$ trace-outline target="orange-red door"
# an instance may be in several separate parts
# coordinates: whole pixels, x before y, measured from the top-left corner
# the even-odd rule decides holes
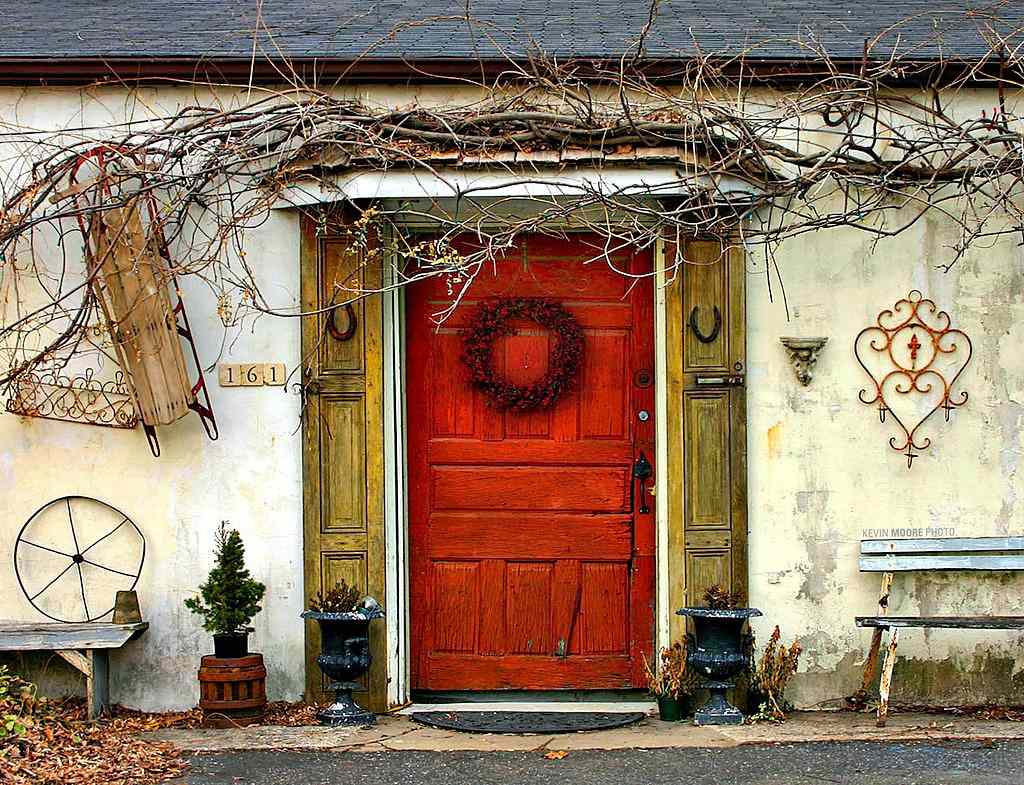
[[[465,299],[439,329],[432,317],[452,302],[446,281],[434,278],[410,287],[407,303],[407,376],[413,686],[420,689],[581,689],[643,686],[640,653],[651,654],[654,619],[654,546],[653,499],[642,500],[632,470],[641,452],[653,463],[653,286],[650,277],[630,278],[651,271],[651,252],[624,250],[599,260],[605,242],[596,236],[576,234],[563,239],[531,235],[473,283]],[[501,297],[543,297],[557,300],[575,316],[585,332],[584,359],[576,387],[547,410],[519,414],[497,411],[472,386],[462,360],[462,334],[481,300]],[[525,321],[494,350],[498,370],[517,383],[531,382],[545,372],[553,336],[540,326]]]

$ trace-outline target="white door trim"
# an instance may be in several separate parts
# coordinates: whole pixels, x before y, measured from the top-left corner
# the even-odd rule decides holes
[[[671,611],[669,599],[670,593],[668,495],[668,439],[667,350],[667,325],[665,241],[659,237],[656,242],[654,253],[655,264],[654,319],[655,363],[655,440],[656,470],[654,485],[656,540],[656,613],[655,644],[658,648],[670,646]]]
[[[389,707],[402,706],[410,701],[410,689],[408,555],[406,424],[404,357],[405,318],[403,293],[401,287],[391,288],[392,264],[385,265],[385,290],[383,294],[383,385],[385,561],[385,611],[389,618],[386,637],[387,663],[387,699]]]

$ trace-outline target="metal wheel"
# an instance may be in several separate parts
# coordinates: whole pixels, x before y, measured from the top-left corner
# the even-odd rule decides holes
[[[28,519],[19,532],[14,549],[15,573],[21,590],[32,606],[46,617],[59,622],[71,623],[97,621],[112,612],[117,589],[135,589],[145,558],[145,539],[140,529],[129,517],[105,502],[86,496],[65,496],[51,501],[41,507]]]

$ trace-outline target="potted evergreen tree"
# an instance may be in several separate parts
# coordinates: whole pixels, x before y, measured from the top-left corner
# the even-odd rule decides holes
[[[265,593],[265,585],[253,579],[245,565],[244,545],[237,530],[227,528],[227,522],[221,522],[216,538],[216,564],[199,588],[200,596],[186,599],[185,604],[192,612],[202,617],[204,629],[213,633],[215,658],[239,658],[248,655],[248,635],[252,631],[248,624],[261,609],[260,603]]]

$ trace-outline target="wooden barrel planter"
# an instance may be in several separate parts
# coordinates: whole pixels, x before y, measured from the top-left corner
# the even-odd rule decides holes
[[[211,655],[203,656],[198,674],[200,685],[200,706],[204,713],[204,726],[221,728],[252,724],[260,721],[263,717],[267,701],[265,688],[266,674],[262,655],[258,653],[239,658],[218,658]]]

